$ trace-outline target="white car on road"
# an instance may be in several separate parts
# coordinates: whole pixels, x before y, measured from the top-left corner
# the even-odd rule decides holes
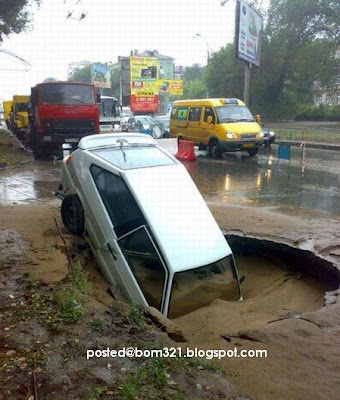
[[[232,251],[202,197],[185,168],[179,161],[164,150],[149,135],[133,133],[90,135],[82,138],[76,150],[63,160],[61,181],[59,196],[63,198],[61,211],[64,224],[73,234],[84,234],[103,273],[110,284],[119,287],[127,299],[134,300],[141,305],[155,307],[166,316],[176,317],[208,304],[215,299],[238,300],[241,296],[240,283]]]

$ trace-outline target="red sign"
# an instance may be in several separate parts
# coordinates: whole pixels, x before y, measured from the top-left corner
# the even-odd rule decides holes
[[[159,110],[158,101],[159,103],[159,96],[157,95],[152,96],[148,97],[140,97],[135,95],[131,95],[131,102],[130,106],[132,112],[146,112],[144,111],[151,112],[158,112]]]

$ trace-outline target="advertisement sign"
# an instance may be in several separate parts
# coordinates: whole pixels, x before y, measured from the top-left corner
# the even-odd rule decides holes
[[[236,14],[236,30],[235,34],[236,42],[235,48],[236,52],[236,57],[252,64],[258,67],[260,66],[261,47],[262,41],[263,22],[261,17],[255,12],[242,0],[238,0]]]
[[[183,95],[183,81],[181,80],[177,80],[163,79],[158,81],[159,91],[162,92],[167,92],[171,94],[169,95]]]
[[[104,65],[97,63],[99,64],[92,64],[91,67],[91,82],[94,83],[97,87],[106,88],[110,88],[111,86],[111,73],[110,68]]]
[[[151,57],[130,57],[130,68],[131,72],[130,74],[131,78],[130,82],[131,90],[131,111],[136,112],[158,112],[159,106],[159,92],[158,81],[159,59]]]

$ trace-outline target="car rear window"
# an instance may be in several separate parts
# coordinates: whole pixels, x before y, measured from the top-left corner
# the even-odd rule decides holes
[[[122,146],[122,147],[98,149],[92,150],[93,153],[121,169],[125,170],[141,168],[172,165],[177,163],[166,154],[156,147],[134,147]]]

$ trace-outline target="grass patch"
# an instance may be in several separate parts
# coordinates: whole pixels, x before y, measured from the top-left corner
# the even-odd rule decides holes
[[[188,376],[196,377],[199,369],[203,369],[218,373],[222,373],[221,368],[212,362],[197,358],[173,357],[159,357],[157,358],[148,358],[134,373],[130,373],[126,378],[121,387],[121,392],[125,400],[144,399],[152,400],[161,399],[167,400],[178,399],[183,399],[183,393],[178,389],[176,381],[178,374],[184,374]],[[161,349],[164,347],[158,344],[155,349]],[[151,350],[154,347],[152,343],[147,348]],[[174,396],[173,389],[177,389],[177,394]],[[145,348],[142,344],[139,348]]]
[[[55,289],[51,293],[47,293],[44,289],[38,293],[32,294],[29,302],[21,302],[20,306],[16,308],[14,313],[11,309],[1,315],[0,321],[10,324],[16,321],[35,318],[40,322],[47,326],[47,328],[56,333],[63,331],[66,325],[78,322],[84,314],[83,303],[86,297],[92,293],[92,285],[88,280],[87,275],[79,262],[73,266],[73,273],[69,275],[67,279],[59,282]],[[30,279],[28,284],[31,289],[41,289],[39,281],[35,286]]]
[[[23,163],[31,160],[31,157],[24,149],[15,147],[13,145],[14,140],[17,140],[6,130],[0,128],[0,167],[15,167]]]
[[[276,140],[284,140],[301,141],[303,140],[307,142],[330,143],[336,143],[340,144],[340,133],[336,131],[299,130],[278,130],[274,129],[276,136]]]
[[[90,324],[93,329],[98,332],[103,332],[104,328],[104,326],[105,322],[103,318],[100,317],[93,320],[92,320]]]
[[[145,317],[145,313],[143,309],[134,301],[133,300],[130,304],[130,308],[129,312],[125,314],[124,318],[124,322],[133,325],[138,328],[143,330],[144,329],[145,329],[147,325]]]

